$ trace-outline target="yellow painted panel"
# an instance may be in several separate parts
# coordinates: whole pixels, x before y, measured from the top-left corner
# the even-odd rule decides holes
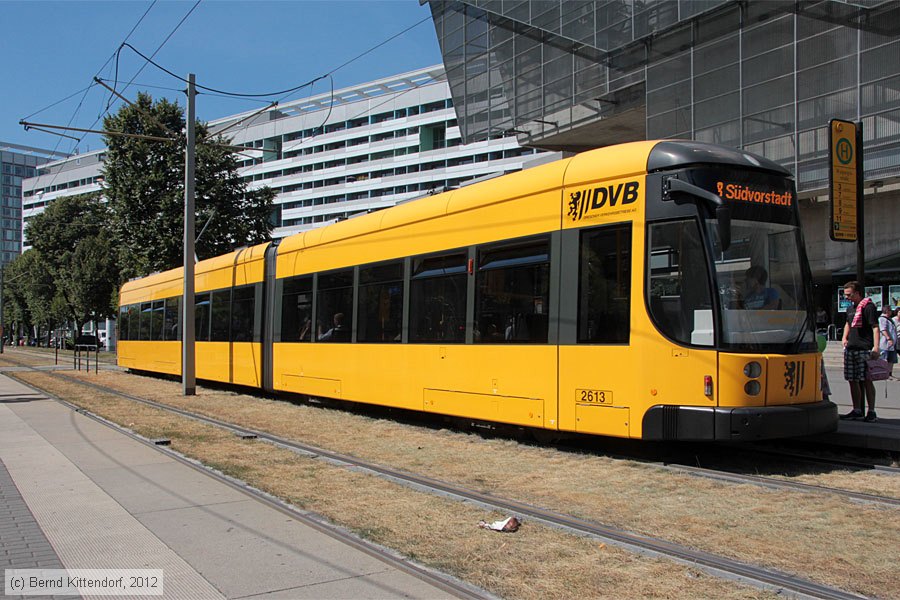
[[[170,297],[183,295],[183,268],[172,270],[127,282],[120,288],[120,306]]]
[[[817,402],[821,400],[820,354],[806,354],[793,356],[777,355],[769,355],[765,357],[768,363],[768,380],[765,385],[767,406]]]
[[[197,342],[195,351],[196,367],[196,378],[218,381],[227,383],[231,381],[231,366],[229,346],[230,342]]]
[[[630,435],[630,410],[626,407],[591,405],[576,405],[576,431],[580,433],[626,437]]]
[[[341,381],[341,399],[422,411],[423,389],[437,389],[489,396],[525,398],[539,398],[543,404],[541,414],[546,427],[556,429],[556,346],[523,346],[501,347],[495,346],[367,344],[282,343],[275,345],[273,353],[274,383],[278,390],[302,393],[313,393],[298,387],[300,377],[335,380]]]
[[[821,400],[821,369],[819,354],[810,354],[789,356],[783,355],[765,355],[731,354],[721,353],[720,358],[719,406],[774,406],[817,402]],[[761,372],[760,377],[750,378],[744,374],[744,368],[751,360],[760,364]],[[744,387],[752,378],[760,383],[760,394],[753,396],[748,395]]]
[[[255,387],[262,387],[261,347],[261,343],[239,342],[235,342],[231,344],[232,356],[232,383]]]
[[[643,221],[645,212],[645,198],[646,178],[643,174],[622,178],[598,180],[565,187],[562,204],[563,218],[563,228],[587,227],[627,221]]]
[[[428,412],[535,427],[543,427],[543,400],[534,398],[522,398],[482,394],[476,394],[441,390],[425,389],[423,397],[423,409]]]
[[[565,186],[570,187],[576,187],[591,182],[605,179],[611,176],[624,178],[646,174],[649,154],[658,141],[644,141],[624,144],[597,149],[581,153],[572,158],[565,174]]]
[[[117,364],[122,367],[133,369],[176,375],[181,375],[181,343],[177,341],[119,341],[117,345]]]
[[[448,215],[438,221],[428,220],[401,227],[380,230],[367,235],[343,240],[339,243],[311,246],[300,252],[278,258],[278,276],[282,277],[328,270],[356,264],[361,261],[374,262],[449,249],[475,244],[548,232],[559,228],[559,190],[520,199],[513,209],[508,202],[496,202],[479,208]]]
[[[282,379],[281,388],[292,392],[323,397],[341,399],[341,381],[334,379],[288,375],[283,375]]]
[[[719,358],[719,378],[718,382],[719,406],[764,406],[766,402],[766,382],[768,378],[767,367],[768,363],[763,356],[742,354],[720,353]],[[755,378],[760,384],[760,393],[756,395],[748,395],[745,390],[745,386],[752,379],[744,374],[745,366],[751,362],[757,362],[760,366],[760,376]]]
[[[538,195],[546,193],[558,193],[562,186],[563,178],[570,160],[566,159],[554,162],[485,181],[476,185],[467,186],[453,192],[447,207],[447,214],[471,211],[494,201],[502,201],[507,202],[518,199],[526,195]]]

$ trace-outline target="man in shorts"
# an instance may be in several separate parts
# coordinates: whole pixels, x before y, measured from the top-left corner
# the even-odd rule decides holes
[[[878,312],[874,303],[868,298],[863,297],[861,284],[856,281],[849,281],[843,288],[844,297],[851,301],[851,305],[847,311],[842,341],[844,349],[844,375],[849,384],[854,409],[847,414],[841,415],[840,419],[862,419],[868,422],[876,422],[875,403],[875,385],[869,377],[866,365],[866,360],[879,357],[880,332],[878,326]],[[863,413],[867,402],[869,412]]]

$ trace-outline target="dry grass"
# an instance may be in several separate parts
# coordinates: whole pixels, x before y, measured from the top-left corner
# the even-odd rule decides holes
[[[774,491],[754,486],[739,486],[675,474],[650,466],[598,457],[525,446],[515,442],[408,426],[384,420],[212,390],[201,390],[197,397],[181,397],[179,384],[115,373],[100,374],[100,381],[147,397],[320,446],[536,504],[589,519],[664,538],[704,550],[762,564],[869,595],[900,597],[892,552],[900,545],[900,511],[855,503],[835,496]],[[832,478],[858,482],[863,480],[878,493],[897,493],[896,479],[872,473],[846,473]]]
[[[98,376],[74,375],[149,398],[342,452],[488,491],[623,528],[669,539],[686,545],[791,572],[846,589],[876,597],[900,597],[900,585],[896,579],[894,554],[900,543],[900,511],[856,503],[832,495],[774,491],[754,486],[737,486],[672,473],[651,466],[521,445],[515,442],[419,428],[351,414],[199,388],[197,397],[181,397],[179,384],[118,373],[102,373]],[[899,496],[897,479],[874,473],[833,473],[813,476],[809,482]],[[313,510],[323,512],[317,499]]]
[[[776,598],[777,594],[722,580],[668,561],[639,556],[614,547],[528,522],[515,534],[500,534],[476,528],[477,520],[502,517],[453,501],[417,492],[382,479],[296,455],[262,442],[241,440],[221,430],[56,379],[44,373],[21,373],[16,376],[149,437],[170,437],[173,448],[300,506],[317,512],[371,540],[394,549],[422,563],[450,573],[505,598],[520,598],[524,600],[615,597],[652,598],[714,597],[729,600]]]

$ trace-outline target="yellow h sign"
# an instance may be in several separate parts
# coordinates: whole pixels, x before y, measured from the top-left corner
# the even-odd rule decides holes
[[[835,119],[830,121],[829,143],[830,149],[830,174],[831,222],[830,236],[832,240],[852,242],[857,240],[858,165],[857,158],[857,128],[855,123]]]

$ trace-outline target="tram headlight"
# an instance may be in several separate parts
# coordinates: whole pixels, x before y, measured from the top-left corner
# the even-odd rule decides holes
[[[751,380],[746,383],[744,387],[745,393],[749,396],[754,396],[758,395],[761,391],[761,383],[757,380]]]
[[[751,361],[745,365],[744,370],[744,374],[749,378],[753,379],[758,378],[761,374],[762,368],[759,362],[755,361]]]

